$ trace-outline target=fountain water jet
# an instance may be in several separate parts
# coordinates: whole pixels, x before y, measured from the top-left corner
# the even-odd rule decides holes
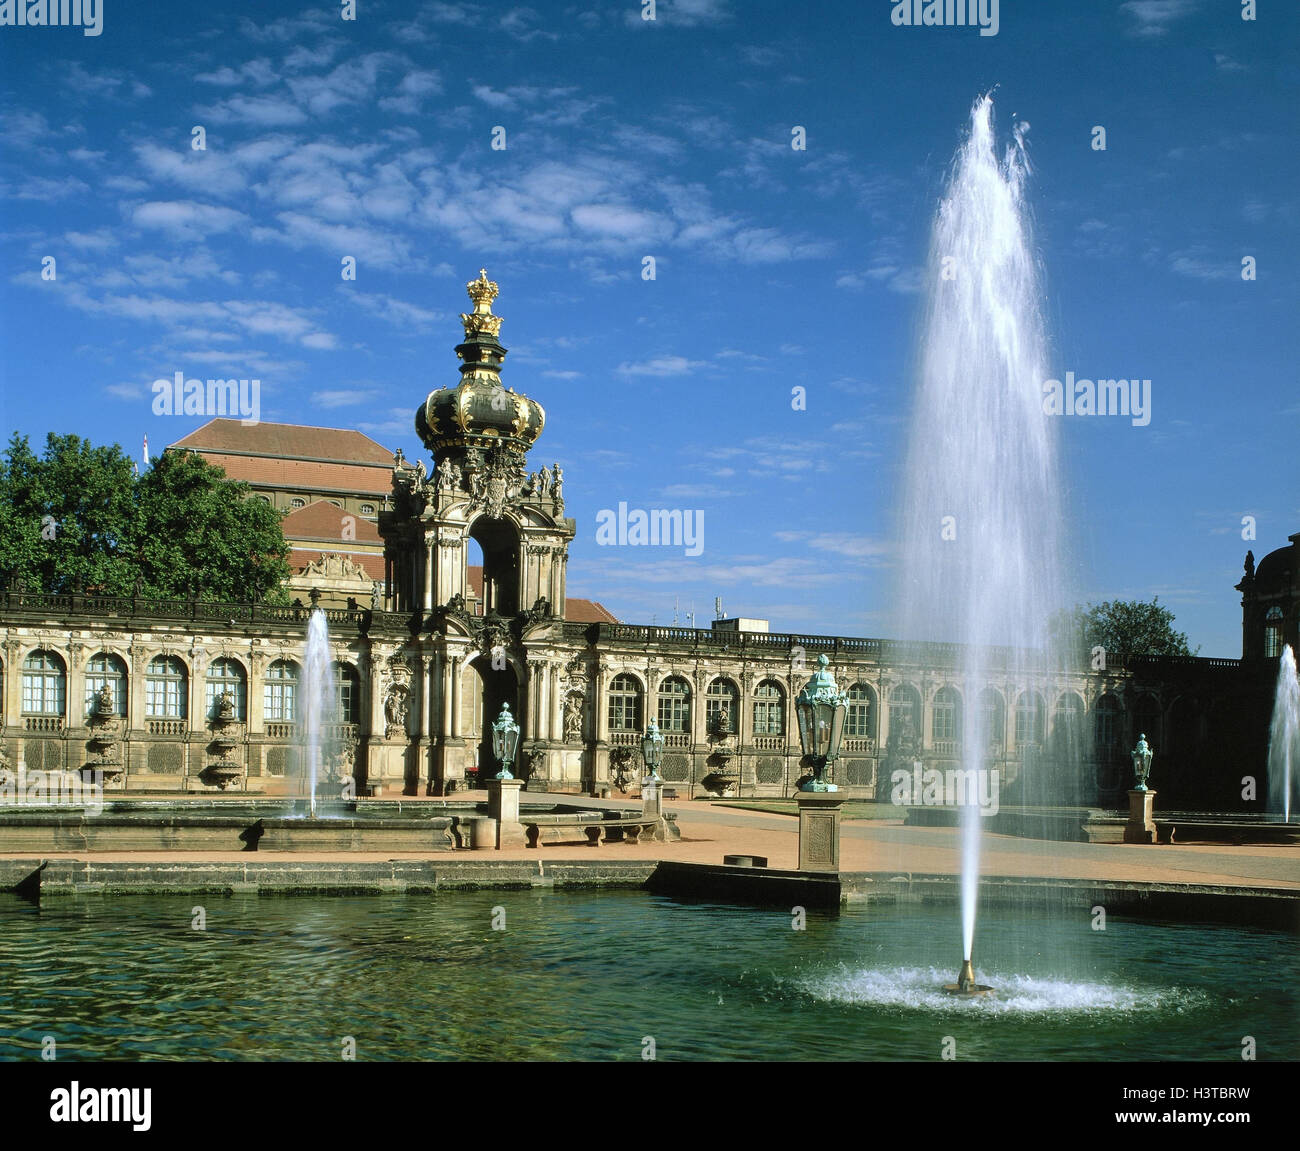
[[[965,723],[961,738],[963,770],[988,771],[985,709],[972,705],[990,679],[993,645],[1007,645],[997,669],[1013,688],[1027,690],[1052,667],[1049,619],[1064,604],[1056,456],[1056,428],[1043,410],[1042,385],[1048,375],[1039,286],[1023,195],[1028,166],[1020,123],[1002,160],[996,156],[990,95],[973,103],[968,136],[959,150],[933,226],[928,267],[929,290],[919,357],[918,387],[905,478],[900,631],[906,640],[958,641],[965,645]],[[972,957],[979,873],[980,831],[978,809],[969,805],[962,813],[961,909],[963,961]],[[974,971],[964,964],[965,983],[974,987]]]
[[[1292,649],[1288,644],[1281,655],[1270,733],[1268,767],[1272,811],[1282,811],[1284,822],[1288,823],[1293,789],[1293,768],[1300,760],[1300,683],[1297,678],[1296,658]]]
[[[310,613],[304,657],[304,707],[303,711],[309,815],[316,819],[318,777],[326,736],[326,727],[336,721],[335,677],[330,655],[328,626],[325,611],[315,607]]]

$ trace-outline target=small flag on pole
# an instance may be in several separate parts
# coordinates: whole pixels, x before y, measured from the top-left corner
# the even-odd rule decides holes
[[[149,455],[147,434],[145,434],[143,438],[142,455],[142,462],[147,466],[149,463]]]

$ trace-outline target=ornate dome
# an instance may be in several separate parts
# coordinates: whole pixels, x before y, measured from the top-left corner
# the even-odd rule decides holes
[[[456,388],[441,388],[430,393],[416,413],[415,426],[422,441],[437,458],[462,454],[469,448],[486,448],[498,443],[527,451],[541,434],[545,421],[544,409],[537,402],[502,385],[499,372],[507,350],[497,341],[503,318],[492,313],[491,306],[499,291],[498,284],[488,280],[483,268],[478,279],[469,282],[466,289],[475,306],[473,313],[461,315],[466,340],[454,349],[461,360],[461,381]]]
[[[1295,551],[1294,547],[1288,546],[1269,553],[1260,561],[1255,572],[1255,584],[1257,589],[1262,585],[1275,585],[1286,588],[1291,583],[1292,567]]]

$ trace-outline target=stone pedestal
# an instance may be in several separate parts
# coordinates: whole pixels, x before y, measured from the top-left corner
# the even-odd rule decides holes
[[[518,779],[500,780],[490,778],[487,782],[489,816],[497,822],[496,845],[498,849],[526,846],[525,832],[519,820],[520,806],[520,796],[524,782]]]
[[[652,835],[654,839],[661,842],[667,838],[666,825],[663,815],[662,807],[663,781],[657,778],[648,777],[642,780],[641,791],[644,818],[658,820]]]
[[[840,857],[840,828],[844,796],[834,792],[799,792],[796,796],[799,810],[799,871],[838,872]]]
[[[662,819],[662,781],[652,777],[648,777],[643,780],[641,787],[641,795],[643,803],[643,816],[647,819],[651,818]]]
[[[1153,802],[1157,792],[1149,790],[1143,791],[1131,790],[1128,793],[1130,806],[1129,819],[1125,826],[1123,839],[1124,843],[1143,844],[1155,844],[1157,840],[1157,830],[1153,817]]]

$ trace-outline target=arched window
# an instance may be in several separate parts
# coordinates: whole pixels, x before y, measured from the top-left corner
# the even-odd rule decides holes
[[[365,515],[373,515],[375,512],[375,507],[371,504],[361,504],[359,510],[360,514]]]
[[[663,681],[659,688],[657,714],[657,720],[660,730],[666,733],[671,732],[681,733],[690,731],[690,686],[682,677],[674,676]]]
[[[46,650],[37,650],[30,653],[24,661],[22,672],[22,712],[27,715],[39,715],[62,716],[65,710],[66,676],[63,661],[56,653]]]
[[[962,719],[961,698],[956,689],[950,686],[945,686],[936,693],[932,709],[932,738],[935,742],[954,743],[961,739]]]
[[[899,741],[916,741],[920,733],[920,697],[915,688],[905,684],[899,684],[892,689],[889,696],[888,727],[890,744],[894,745]]]
[[[716,731],[723,711],[727,712],[730,728],[733,732],[738,730],[739,720],[739,691],[735,684],[728,679],[720,678],[714,680],[709,686],[706,692],[706,727],[709,732]]]
[[[357,671],[349,664],[335,661],[334,672],[337,723],[358,724],[360,720],[360,683]]]
[[[614,677],[609,689],[609,727],[611,731],[640,731],[642,726],[641,719],[641,692],[639,683],[632,675],[624,673]]]
[[[150,661],[146,668],[145,691],[145,713],[147,717],[166,718],[184,718],[186,714],[187,680],[185,665],[177,657],[157,656]]]
[[[110,689],[113,701],[113,714],[124,717],[127,713],[127,674],[125,664],[116,656],[102,652],[88,660],[86,672],[86,706],[88,713],[97,706],[96,696],[106,686]]]
[[[264,721],[294,722],[297,717],[297,692],[299,673],[298,664],[285,660],[277,660],[268,668],[264,691]]]
[[[290,507],[294,509],[299,509],[305,507],[306,501],[301,498],[292,498],[290,501]]]
[[[1082,745],[1084,701],[1077,693],[1065,691],[1057,701],[1053,718],[1053,739],[1056,751],[1060,754],[1075,757],[1080,754]]]
[[[979,702],[980,726],[985,747],[1000,746],[1005,743],[1005,706],[1001,695],[995,688],[986,688],[980,693]]]
[[[1095,752],[1098,759],[1108,761],[1118,755],[1122,749],[1121,705],[1114,695],[1106,694],[1098,699],[1094,709],[1094,730]]]
[[[1159,702],[1153,695],[1144,694],[1134,702],[1133,713],[1134,732],[1132,737],[1135,745],[1139,734],[1145,734],[1148,742],[1153,749],[1159,751],[1163,748],[1162,714]]]
[[[229,658],[220,658],[211,662],[208,669],[205,687],[205,714],[210,718],[214,718],[217,713],[217,701],[227,691],[234,699],[234,714],[236,719],[242,720],[246,719],[246,676],[243,668],[236,660]]]
[[[1280,657],[1283,649],[1283,610],[1277,606],[1273,606],[1267,612],[1265,618],[1264,641],[1264,656],[1271,658]]]
[[[1028,745],[1040,745],[1044,742],[1045,730],[1045,706],[1041,695],[1034,691],[1026,691],[1021,693],[1017,701],[1015,730],[1016,744],[1021,747]]]
[[[757,685],[754,692],[753,735],[783,735],[785,730],[785,722],[784,693],[778,684],[770,680],[765,680]]]
[[[844,737],[857,738],[871,738],[875,737],[876,704],[875,693],[869,685],[855,682],[849,689],[844,732]]]

